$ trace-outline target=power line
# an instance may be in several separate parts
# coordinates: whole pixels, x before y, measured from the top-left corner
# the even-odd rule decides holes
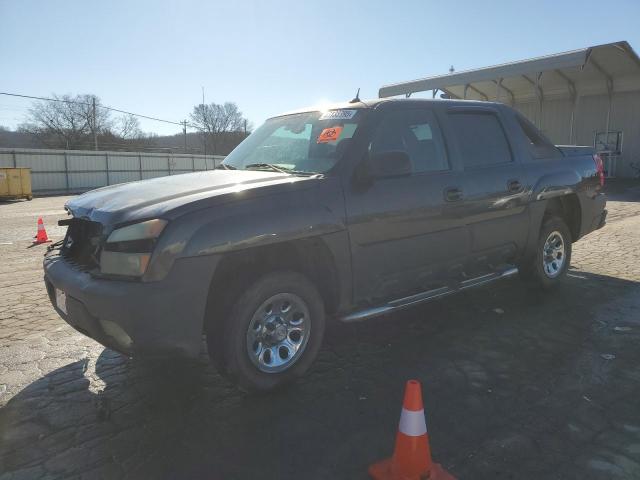
[[[150,120],[197,129],[200,128],[196,126],[185,122],[176,122],[136,113],[130,112],[99,104],[94,107],[143,118]],[[71,104],[78,104],[93,107],[93,103],[57,98],[53,98],[34,96],[19,94],[4,92],[0,92],[1,95],[31,99],[45,101],[50,101]]]

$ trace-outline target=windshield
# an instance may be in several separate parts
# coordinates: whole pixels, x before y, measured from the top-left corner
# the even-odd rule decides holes
[[[322,112],[316,111],[271,118],[240,144],[223,162],[223,168],[285,171],[296,173],[323,173],[329,170],[339,161],[354,135],[363,114],[362,110],[354,109],[341,109]]]

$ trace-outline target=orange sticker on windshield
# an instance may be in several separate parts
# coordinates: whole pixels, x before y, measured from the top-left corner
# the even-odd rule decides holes
[[[326,143],[338,140],[343,129],[340,125],[335,127],[325,128],[320,134],[317,139],[317,143]]]

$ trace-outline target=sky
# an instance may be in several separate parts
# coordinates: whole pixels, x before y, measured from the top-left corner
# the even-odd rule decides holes
[[[442,0],[390,1],[366,0],[335,2],[244,0],[240,2],[211,0],[150,1],[30,0],[0,0],[0,91],[37,96],[86,93],[98,95],[104,105],[174,121],[186,120],[194,105],[201,103],[203,86],[207,103],[235,102],[254,127],[278,113],[320,103],[351,100],[359,87],[363,98],[376,98],[380,85],[446,73],[452,64],[457,71],[481,67],[626,39],[640,53],[640,0],[580,1],[470,1]],[[0,95],[0,124],[13,128],[22,121],[30,102]],[[179,127],[141,119],[142,130],[162,134],[178,133]]]

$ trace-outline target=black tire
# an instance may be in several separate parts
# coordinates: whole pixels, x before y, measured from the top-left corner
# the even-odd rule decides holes
[[[234,383],[242,390],[249,392],[264,392],[276,389],[302,376],[310,367],[318,354],[323,338],[325,326],[325,314],[323,300],[315,286],[304,276],[296,272],[282,271],[268,274],[260,278],[238,293],[227,309],[223,319],[214,323],[207,333],[207,343],[210,356],[222,375]],[[276,302],[287,303],[285,298],[290,298],[299,310],[305,312],[303,316],[304,325],[308,327],[306,339],[299,353],[292,354],[287,347],[278,347],[278,337],[264,338],[265,348],[260,342],[256,351],[261,351],[262,355],[250,352],[249,342],[250,328],[257,328],[261,335],[277,321],[281,321],[283,326],[276,324],[280,330],[274,329],[272,335],[283,333],[289,323],[285,319],[285,314],[276,313],[267,314],[263,304],[277,296]],[[281,368],[267,365],[266,358],[278,361],[292,362],[281,371],[264,371],[260,369]],[[287,359],[273,357],[280,348],[292,355]],[[291,333],[287,331],[284,341],[288,341]]]
[[[572,249],[572,239],[570,230],[561,217],[552,216],[544,218],[535,248],[535,254],[531,256],[519,266],[520,275],[526,282],[532,286],[546,289],[550,289],[563,279],[570,265]],[[552,234],[559,234],[563,248],[561,264],[555,261],[556,268],[553,267],[553,260],[558,255],[559,251],[554,251],[552,255],[545,255],[545,246],[548,240],[553,240]],[[545,266],[545,256],[547,261]]]

